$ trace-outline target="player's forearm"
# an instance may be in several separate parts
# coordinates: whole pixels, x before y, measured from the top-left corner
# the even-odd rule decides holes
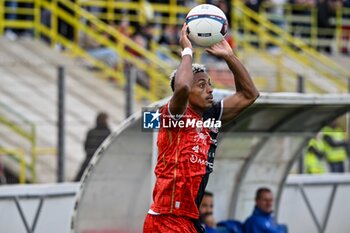
[[[174,93],[170,102],[170,112],[175,115],[182,114],[184,113],[187,106],[191,88],[193,81],[192,64],[192,60],[191,56],[187,55],[185,55],[182,59],[181,63],[178,68],[176,73],[174,87]]]
[[[259,93],[254,84],[247,70],[246,69],[236,56],[232,52],[225,56],[224,57],[225,60],[228,66],[232,72],[234,76],[234,79],[236,88],[236,92],[242,93],[245,97],[245,98],[255,100],[259,95]]]
[[[175,85],[175,94],[176,92],[180,92],[183,94],[189,94],[193,81],[192,62],[192,56],[188,55],[184,55],[186,56],[183,56],[182,60],[177,70],[175,80],[174,87]]]

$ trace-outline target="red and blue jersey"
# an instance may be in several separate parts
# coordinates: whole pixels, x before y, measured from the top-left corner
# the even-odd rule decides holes
[[[219,121],[223,112],[222,101],[215,104],[209,109],[201,117],[188,107],[183,115],[177,120],[169,111],[168,104],[161,109],[161,126],[159,131],[157,144],[158,148],[158,157],[157,164],[155,168],[156,181],[153,193],[153,203],[151,207],[151,211],[161,214],[173,214],[197,219],[199,215],[198,209],[201,201],[208,181],[209,175],[213,170],[213,166],[217,141],[218,128],[214,127],[205,127],[200,124],[193,124],[194,122]]]

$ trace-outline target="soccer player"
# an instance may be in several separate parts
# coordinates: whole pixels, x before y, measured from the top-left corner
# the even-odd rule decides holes
[[[156,182],[153,193],[153,202],[144,222],[144,232],[161,233],[187,233],[204,232],[198,221],[199,213],[198,209],[207,184],[209,175],[212,171],[216,146],[218,129],[214,127],[206,127],[200,123],[208,120],[225,123],[231,120],[256,100],[259,94],[246,69],[234,54],[225,39],[205,50],[211,54],[224,59],[234,76],[236,92],[217,103],[214,103],[211,82],[203,65],[192,64],[192,45],[187,36],[187,25],[183,24],[179,43],[182,48],[182,60],[178,68],[171,76],[171,84],[173,95],[170,100],[161,110],[161,125],[158,136],[158,158],[155,170]],[[174,121],[167,128],[162,122]]]

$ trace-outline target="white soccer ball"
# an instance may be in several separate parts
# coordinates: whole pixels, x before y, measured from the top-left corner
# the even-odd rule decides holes
[[[186,17],[186,22],[188,25],[188,36],[190,40],[199,46],[205,47],[209,47],[218,42],[224,39],[224,37],[226,34],[228,25],[226,17],[223,11],[219,8],[213,5],[209,4],[202,4],[192,8]]]

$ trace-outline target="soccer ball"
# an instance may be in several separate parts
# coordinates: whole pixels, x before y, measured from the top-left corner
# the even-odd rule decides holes
[[[226,17],[223,11],[217,7],[213,5],[209,4],[202,4],[192,8],[186,17],[186,22],[188,26],[188,36],[190,40],[199,46],[205,47],[209,47],[218,42],[224,39],[224,37],[226,34],[228,25]]]

